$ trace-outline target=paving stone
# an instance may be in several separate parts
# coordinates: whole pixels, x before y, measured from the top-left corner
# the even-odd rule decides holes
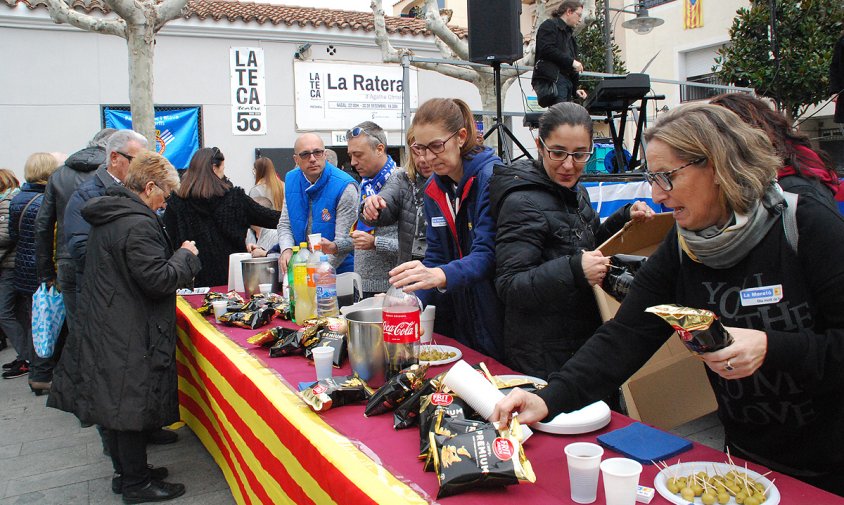
[[[22,444],[20,443],[11,443],[13,444],[4,445],[0,446],[0,459],[12,458],[20,455]]]
[[[22,505],[26,504],[41,505],[89,505],[88,488],[87,481],[66,486],[52,488],[48,490],[13,496],[0,500],[0,505]]]
[[[7,496],[43,491],[57,487],[62,487],[78,483],[87,482],[93,479],[106,477],[110,478],[113,472],[112,465],[104,462],[98,465],[83,465],[59,470],[40,473],[10,480],[7,490]]]

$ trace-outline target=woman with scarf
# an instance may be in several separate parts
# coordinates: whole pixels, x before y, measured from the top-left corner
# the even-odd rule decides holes
[[[424,304],[433,303],[437,306],[435,330],[496,359],[501,357],[502,310],[493,282],[495,271],[495,224],[490,212],[488,187],[494,165],[502,162],[492,149],[477,144],[476,126],[470,107],[460,99],[437,98],[426,101],[417,111],[412,122],[415,141],[411,146],[412,151],[425,159],[434,172],[425,187],[424,207],[427,230],[427,249],[423,261],[408,261],[390,271],[390,283],[407,291],[418,291]]]
[[[492,419],[507,422],[509,414],[517,410],[521,422],[530,423],[580,408],[607,395],[633,374],[671,336],[673,329],[657,316],[643,311],[650,306],[671,303],[715,312],[735,342],[725,348],[700,355],[718,403],[718,415],[725,428],[725,444],[731,453],[844,497],[844,310],[844,263],[829,259],[844,257],[844,217],[810,193],[798,196],[796,203],[773,182],[780,163],[767,137],[725,108],[709,104],[688,104],[669,111],[645,135],[647,146],[645,176],[652,185],[654,201],[673,209],[676,226],[638,273],[615,318],[604,324],[559,371],[550,375],[548,386],[535,395],[516,390],[498,404]],[[767,298],[753,296],[761,289],[775,294]],[[799,242],[786,233],[795,224]]]

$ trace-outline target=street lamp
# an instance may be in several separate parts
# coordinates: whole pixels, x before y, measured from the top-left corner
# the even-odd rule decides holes
[[[639,34],[645,34],[650,32],[653,28],[664,24],[664,19],[658,18],[650,17],[643,1],[637,3],[624,6],[622,9],[618,9],[609,7],[610,0],[604,0],[604,28],[605,58],[606,72],[612,74],[614,70],[611,35],[612,31],[610,11],[622,13],[635,14],[636,17],[621,23],[624,28],[633,30]],[[636,6],[634,11],[625,10],[626,8]]]

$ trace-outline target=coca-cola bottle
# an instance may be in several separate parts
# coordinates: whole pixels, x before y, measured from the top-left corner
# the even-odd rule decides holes
[[[386,294],[382,309],[383,325],[383,334],[385,349],[385,370],[386,380],[397,374],[403,369],[413,364],[418,364],[419,358],[420,326],[421,301],[412,293],[406,293],[401,288],[391,287]]]

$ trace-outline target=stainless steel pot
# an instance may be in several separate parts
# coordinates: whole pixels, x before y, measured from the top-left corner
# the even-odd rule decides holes
[[[374,308],[351,312],[345,316],[348,322],[349,332],[349,341],[348,350],[351,368],[365,381],[374,387],[383,383],[385,364],[382,319],[382,308]]]
[[[281,286],[279,282],[278,268],[277,258],[255,258],[243,260],[241,264],[245,292],[247,299],[254,293],[260,293],[259,284],[272,284],[271,292],[276,293],[281,293]]]

